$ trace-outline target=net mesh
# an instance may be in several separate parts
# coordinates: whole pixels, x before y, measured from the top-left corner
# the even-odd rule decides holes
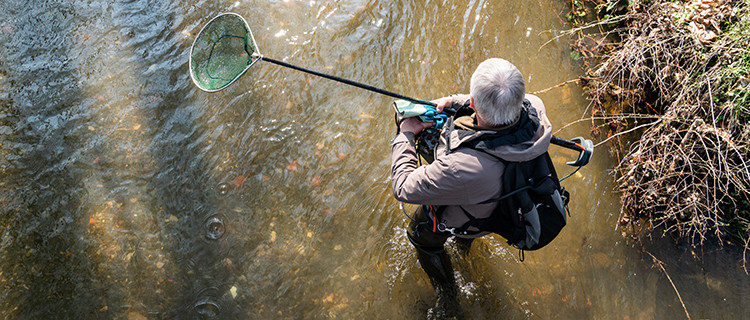
[[[190,59],[190,70],[193,81],[202,89],[208,91],[217,91],[225,88],[241,76],[255,61],[252,55],[257,49],[251,32],[245,20],[239,15],[229,13],[218,16],[209,22],[198,35],[192,47]]]

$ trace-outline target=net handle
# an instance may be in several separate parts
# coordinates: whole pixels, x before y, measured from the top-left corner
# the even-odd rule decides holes
[[[354,81],[323,73],[294,65],[278,60],[264,56],[257,52],[252,55],[258,60],[270,62],[274,64],[322,77],[331,80],[343,83],[374,92],[392,97],[409,101],[414,103],[428,105],[435,107],[437,106],[434,102],[413,98],[389,91]]]

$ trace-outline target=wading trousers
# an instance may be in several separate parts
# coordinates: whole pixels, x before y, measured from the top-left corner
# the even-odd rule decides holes
[[[433,231],[431,218],[425,213],[425,206],[421,206],[415,211],[414,221],[411,221],[409,231],[407,235],[410,241],[416,249],[420,265],[429,277],[431,283],[437,294],[437,300],[436,307],[443,309],[448,313],[462,314],[457,295],[458,291],[450,259],[445,249],[444,245],[448,238],[452,236],[449,232]],[[455,238],[460,251],[467,252],[473,239]]]

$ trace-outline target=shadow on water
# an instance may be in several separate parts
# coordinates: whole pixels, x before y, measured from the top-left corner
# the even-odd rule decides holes
[[[694,246],[684,239],[674,239],[667,235],[659,238],[644,237],[638,245],[639,264],[643,270],[650,270],[653,274],[645,284],[645,295],[652,295],[660,299],[654,299],[654,305],[645,306],[657,319],[676,318],[676,315],[688,315],[692,318],[707,319],[717,317],[716,310],[722,310],[721,314],[747,315],[748,309],[746,300],[750,292],[750,280],[746,271],[748,266],[743,264],[744,248],[730,243],[719,244],[715,239],[708,239],[700,246]],[[657,230],[653,234],[658,234],[663,230]]]
[[[129,72],[134,75],[139,89],[136,100],[149,122],[150,130],[144,142],[148,144],[147,151],[155,164],[145,188],[151,199],[150,210],[158,226],[154,230],[165,259],[172,266],[164,266],[163,262],[154,261],[150,263],[152,269],[155,262],[158,269],[166,269],[160,274],[158,270],[148,272],[138,282],[138,298],[144,305],[144,312],[159,318],[182,319],[241,319],[241,310],[234,299],[237,288],[232,286],[238,270],[244,263],[242,247],[246,241],[236,236],[236,230],[243,227],[238,216],[247,213],[247,204],[228,201],[224,196],[231,191],[223,177],[212,173],[219,162],[214,142],[222,132],[223,128],[207,121],[215,111],[210,101],[193,101],[194,89],[187,73],[187,55],[192,39],[175,32],[184,29],[196,34],[200,26],[185,24],[177,1],[137,1],[136,5],[130,2],[115,4],[115,24],[124,33],[134,35],[122,43],[132,49],[134,60]],[[214,4],[202,9],[209,12],[220,11]],[[155,290],[148,287],[153,280],[162,284]],[[210,16],[205,12],[191,12],[203,16]]]
[[[25,1],[5,1],[2,5],[2,28],[0,38],[4,43],[1,50],[0,73],[3,77],[2,125],[11,129],[2,135],[2,181],[0,197],[2,234],[0,273],[2,292],[0,316],[9,319],[66,318],[90,318],[98,314],[108,300],[117,300],[122,294],[117,285],[98,272],[96,263],[91,259],[106,259],[106,254],[99,252],[88,236],[89,228],[85,210],[88,192],[82,178],[87,166],[83,162],[88,151],[100,142],[95,134],[85,129],[92,114],[88,107],[92,103],[78,87],[81,81],[78,62],[70,58],[75,39],[68,37],[85,18],[69,2],[49,1],[29,3]]]
[[[67,2],[36,2],[30,8],[25,1],[4,2],[1,39],[5,42],[0,68],[2,91],[2,191],[0,195],[2,234],[0,278],[4,289],[1,300],[3,318],[23,319],[48,318],[154,317],[159,318],[238,318],[239,307],[232,300],[231,280],[245,261],[234,248],[246,242],[234,240],[233,232],[239,227],[237,216],[247,209],[245,204],[227,203],[217,189],[221,178],[204,175],[215,159],[206,159],[212,130],[201,123],[209,109],[189,102],[191,91],[185,55],[190,44],[176,31],[191,27],[182,23],[176,3],[147,1],[99,3],[90,6]],[[105,34],[89,34],[106,29]]]

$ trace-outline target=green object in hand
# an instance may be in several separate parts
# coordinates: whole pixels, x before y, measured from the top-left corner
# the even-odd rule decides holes
[[[399,99],[394,101],[394,107],[396,112],[400,118],[407,118],[417,116],[421,116],[425,114],[429,110],[427,105],[419,104],[408,101]]]

